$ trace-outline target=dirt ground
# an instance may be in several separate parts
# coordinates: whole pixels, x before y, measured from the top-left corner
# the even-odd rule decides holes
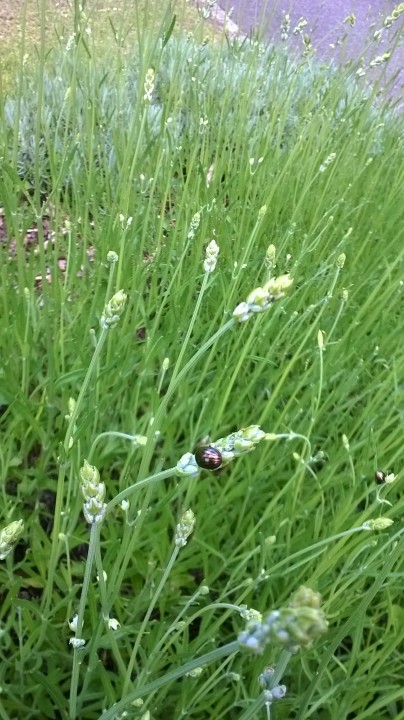
[[[0,0],[0,41],[16,37],[20,34],[21,29],[23,25],[25,12],[28,27],[32,26],[33,22],[37,27],[38,21],[38,12],[37,3],[30,0]],[[48,0],[47,4],[46,13],[49,19],[56,14],[66,15],[70,10],[66,1],[56,0]]]

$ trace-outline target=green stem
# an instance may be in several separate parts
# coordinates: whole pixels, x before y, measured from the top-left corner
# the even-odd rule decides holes
[[[390,550],[385,546],[384,553],[386,559],[382,567],[377,573],[373,583],[353,612],[349,616],[348,620],[334,633],[333,638],[324,651],[313,678],[302,699],[296,720],[305,720],[309,715],[308,711],[311,699],[316,689],[320,687],[322,681],[321,679],[324,672],[328,672],[329,664],[332,660],[337,649],[342,643],[344,638],[348,637],[361,623],[375,597],[382,589],[395,563],[402,558],[404,547],[404,540],[401,530],[389,539]]]
[[[98,720],[114,720],[121,711],[137,699],[153,692],[168,684],[172,683],[193,670],[230,655],[239,651],[240,647],[238,641],[234,641],[189,662],[142,687],[133,691],[123,698],[111,708],[101,714]]]
[[[176,546],[174,549],[161,579],[150,603],[147,611],[144,617],[139,630],[137,634],[135,642],[127,668],[125,680],[123,686],[123,695],[125,695],[131,681],[131,677],[137,654],[140,644],[142,638],[154,608],[167,580],[177,558],[180,548]]]
[[[188,346],[189,340],[191,335],[200,309],[202,302],[203,296],[205,292],[207,285],[208,278],[210,273],[206,272],[204,276],[201,289],[197,300],[189,326],[174,368],[170,382],[170,385],[175,382],[175,378],[177,377],[184,355]]]
[[[115,506],[119,504],[125,499],[136,491],[143,487],[159,482],[164,479],[176,474],[176,468],[173,467],[155,474],[133,484],[116,495],[107,505],[106,510],[106,514],[112,510]]]
[[[77,400],[74,409],[70,418],[64,442],[64,449],[67,456],[72,438],[75,431],[75,425],[81,406],[84,396],[86,392],[101,352],[105,343],[109,328],[102,328],[101,332],[85,377]]]
[[[82,635],[84,616],[93,565],[99,540],[100,523],[93,523],[91,529],[89,546],[80,600],[75,637],[77,639],[81,639]],[[77,695],[80,665],[83,652],[83,648],[75,648],[74,651],[69,703],[69,716],[70,720],[76,720]]]
[[[107,431],[102,433],[101,433],[95,438],[93,442],[87,458],[89,463],[91,463],[91,459],[93,455],[96,446],[100,440],[106,437],[118,437],[118,438],[130,441],[140,447],[140,444],[135,442],[138,436],[125,433],[118,431]]]
[[[155,437],[155,432],[159,429],[159,425],[174,392],[182,380],[208,349],[225,333],[234,326],[235,322],[232,318],[220,328],[207,340],[191,358],[177,375],[171,379],[167,392],[160,404],[155,415],[153,424],[149,429],[145,449],[139,471],[138,478],[143,478],[149,467],[153,451],[153,441]]]
[[[51,600],[55,572],[58,556],[62,512],[66,471],[66,456],[60,463],[59,467],[55,506],[51,553],[49,561],[49,567],[47,581],[43,601],[43,611],[46,618],[48,612]],[[69,452],[77,418],[82,404],[83,399],[107,336],[108,329],[103,328],[96,346],[76,403],[74,409],[70,418],[63,445],[65,456]]]
[[[289,651],[283,650],[281,653],[279,661],[275,667],[275,671],[270,683],[269,690],[277,686],[280,682],[292,655]],[[262,693],[247,709],[239,718],[239,720],[254,720],[258,717],[257,712],[266,704],[265,695]]]

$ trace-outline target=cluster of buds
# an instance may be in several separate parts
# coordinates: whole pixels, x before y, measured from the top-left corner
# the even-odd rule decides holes
[[[103,329],[109,329],[115,326],[118,322],[124,310],[127,299],[126,293],[122,290],[121,290],[114,294],[110,301],[105,306],[101,317],[100,324]]]
[[[213,272],[216,266],[218,256],[219,252],[219,247],[214,239],[206,246],[206,252],[205,259],[203,265],[205,272],[210,273],[208,272]]]
[[[144,94],[143,99],[146,105],[152,103],[152,98],[155,85],[155,72],[153,68],[148,68],[145,78],[144,87]]]
[[[187,543],[187,539],[192,533],[194,528],[195,522],[195,518],[194,513],[190,510],[185,511],[176,527],[175,540],[175,545],[178,547],[184,547]]]
[[[210,444],[210,449],[216,451],[220,458],[219,466],[222,467],[226,465],[236,458],[253,451],[258,443],[262,440],[273,440],[273,434],[267,434],[257,425],[252,425],[246,428],[241,429],[233,433]],[[198,464],[195,454],[189,452],[183,455],[178,462],[176,467],[177,475],[189,477],[198,477],[200,470],[203,465]]]
[[[246,301],[239,304],[233,312],[233,318],[239,322],[244,322],[257,313],[261,313],[269,309],[274,302],[284,297],[287,292],[293,283],[293,279],[289,275],[285,274],[276,278],[272,278],[261,287],[254,289],[248,296]]]
[[[83,512],[86,520],[89,524],[100,523],[104,517],[106,509],[106,505],[104,501],[106,491],[105,484],[100,481],[100,476],[96,467],[92,466],[85,460],[83,466],[80,470],[81,489],[84,500]]]
[[[194,238],[197,231],[199,227],[201,219],[201,215],[199,211],[193,215],[193,216],[191,220],[189,229],[187,237],[190,240]]]
[[[320,606],[321,598],[319,594],[308,588],[302,587],[295,593],[287,607],[271,612],[262,623],[251,623],[238,637],[239,644],[257,654],[262,653],[266,645],[272,642],[280,644],[290,652],[297,652],[300,648],[308,647],[319,637],[327,631],[328,625],[323,611]]]
[[[23,532],[24,528],[23,520],[19,520],[11,523],[4,528],[0,532],[0,560],[5,559],[13,550],[15,546]]]
[[[282,41],[286,41],[288,39],[291,23],[290,15],[284,11],[283,10],[283,15],[281,25],[280,27],[281,31],[281,39]]]
[[[391,15],[386,16],[386,17],[383,24],[384,28],[388,28],[392,26],[400,17],[404,12],[404,3],[400,3],[396,6],[395,6],[391,14]]]
[[[198,3],[197,7],[203,19],[206,20],[210,18],[215,8],[216,4],[216,0],[202,0],[202,2]]]
[[[267,705],[271,705],[274,701],[279,700],[284,698],[287,690],[285,685],[274,685],[273,680],[275,673],[274,668],[270,667],[266,667],[262,673],[259,676],[258,680],[261,687],[263,688],[265,701]]]

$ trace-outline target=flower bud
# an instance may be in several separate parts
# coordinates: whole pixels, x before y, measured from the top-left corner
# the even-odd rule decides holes
[[[270,294],[268,290],[262,287],[258,287],[251,292],[247,298],[247,303],[251,308],[253,312],[262,312],[266,310],[273,301],[274,297]]]
[[[264,287],[266,290],[277,298],[281,296],[287,292],[293,284],[293,278],[288,274],[284,274],[276,278],[271,279],[266,283]]]
[[[122,290],[121,290],[114,294],[110,301],[105,305],[103,313],[101,317],[100,324],[103,329],[109,329],[115,326],[118,322],[124,310],[127,299],[126,293]]]
[[[78,621],[78,614],[75,614],[71,620],[68,620],[68,624],[70,629],[72,632],[76,632],[77,631]]]
[[[376,519],[365,522],[362,527],[366,530],[383,530],[391,526],[394,522],[391,518],[381,517]]]
[[[117,263],[119,258],[118,257],[117,253],[114,251],[109,251],[107,254],[107,262],[112,265]]]
[[[186,510],[176,528],[175,541],[176,546],[180,547],[184,547],[187,543],[187,539],[192,533],[194,528],[195,522],[195,518],[194,513],[190,510]]]
[[[275,245],[271,244],[270,244],[267,249],[265,257],[265,263],[269,271],[276,267],[276,250]]]
[[[264,670],[259,676],[258,679],[260,686],[264,689],[270,689],[272,681],[273,676],[275,671],[273,667],[268,666]]]
[[[91,465],[85,460],[83,466],[80,470],[81,490],[84,500],[83,510],[86,521],[91,524],[101,522],[104,518],[106,507],[104,500],[106,492],[105,484],[100,481],[100,476],[97,468]]]
[[[210,273],[208,272],[213,272],[216,266],[218,254],[219,254],[219,247],[214,239],[208,245],[206,249],[206,256],[203,265],[205,272]]]
[[[23,520],[19,520],[12,522],[0,531],[0,560],[4,559],[11,553],[22,534],[24,530],[24,524]]]
[[[99,472],[96,467],[91,465],[84,459],[84,464],[79,472],[81,483],[81,488],[83,496],[86,500],[96,496],[100,499],[104,499],[105,493],[105,486],[100,480]],[[103,493],[102,498],[99,496]]]
[[[274,700],[279,700],[285,697],[287,689],[285,685],[278,685],[271,689],[272,696]]]
[[[100,523],[104,519],[106,508],[106,504],[99,501],[95,498],[92,498],[83,504],[83,511],[86,522],[90,524],[95,524]]]
[[[152,97],[155,85],[155,72],[153,68],[148,68],[145,78],[144,87],[144,94],[143,98],[146,105],[150,104],[152,100]]]
[[[115,618],[109,618],[107,623],[109,629],[116,630],[120,627],[120,625],[119,621]]]
[[[252,608],[248,608],[247,606],[239,606],[239,612],[240,616],[248,622],[262,622],[262,614],[258,611]]]
[[[247,302],[242,302],[237,305],[233,312],[233,317],[236,321],[240,322],[244,322],[250,318],[253,314],[250,310],[249,306]]]
[[[292,278],[286,274],[275,278],[271,279],[262,287],[255,288],[249,295],[246,302],[238,304],[233,313],[233,318],[239,322],[243,322],[249,319],[253,314],[263,312],[269,308],[276,300],[281,299],[293,283]]]
[[[188,452],[181,457],[176,466],[176,473],[181,477],[193,477],[195,478],[199,476],[200,470],[196,462],[195,457],[192,453]]]
[[[290,652],[295,652],[300,648],[310,646],[319,636],[327,631],[328,625],[323,612],[320,607],[320,595],[307,588],[302,587],[294,595],[289,606],[272,612],[263,622],[250,624],[245,631],[239,635],[238,640],[240,644],[256,653],[262,653],[267,643],[274,642],[280,644]]]

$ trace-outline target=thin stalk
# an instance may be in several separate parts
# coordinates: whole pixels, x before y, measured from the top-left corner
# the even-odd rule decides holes
[[[149,466],[153,450],[153,441],[155,437],[155,433],[159,428],[160,423],[167,408],[169,402],[176,389],[182,380],[203,355],[220,337],[233,327],[235,322],[232,318],[220,328],[212,335],[190,359],[176,377],[172,378],[166,394],[162,400],[156,412],[153,424],[149,429],[147,438],[147,442],[140,467],[138,476],[140,480],[146,473]]]
[[[284,649],[281,653],[280,658],[274,669],[274,674],[271,680],[269,690],[279,685],[283,675],[292,657],[292,653]],[[239,720],[254,720],[258,717],[257,713],[267,702],[263,693],[262,693],[239,718]],[[270,717],[270,712],[267,716]]]
[[[125,694],[131,681],[131,677],[137,654],[144,633],[154,608],[168,578],[179,552],[180,548],[176,546],[173,551],[169,561],[164,571],[163,575],[153,596],[136,637],[135,643],[133,647],[129,662],[127,667],[125,680],[123,686],[123,694]]]
[[[153,692],[168,684],[172,683],[192,671],[227,656],[237,653],[240,649],[238,641],[234,641],[192,660],[187,663],[144,686],[131,692],[117,703],[114,704],[112,708],[104,712],[99,716],[98,720],[112,720],[123,710],[137,699]]]
[[[77,621],[75,636],[76,639],[81,639],[83,630],[84,616],[93,565],[99,540],[100,523],[93,523],[91,527],[90,539],[80,600]],[[70,720],[75,720],[77,716],[77,695],[79,675],[82,655],[83,651],[82,648],[74,648],[73,664],[70,689],[69,706],[69,716]]]

